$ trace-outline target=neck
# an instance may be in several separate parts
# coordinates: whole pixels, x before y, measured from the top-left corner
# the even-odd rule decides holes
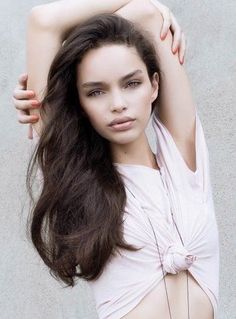
[[[145,133],[143,133],[139,138],[131,143],[123,144],[119,144],[111,143],[110,146],[112,154],[113,162],[116,163],[126,164],[143,165],[152,168],[157,169],[159,168],[156,162],[155,156],[152,151]]]

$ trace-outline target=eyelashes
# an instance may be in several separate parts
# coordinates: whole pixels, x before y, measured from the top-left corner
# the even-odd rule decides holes
[[[101,94],[95,94],[98,92],[103,92],[99,90],[95,90],[97,91],[94,91],[90,93],[86,96],[91,97],[99,96]]]
[[[141,84],[143,82],[137,81],[130,81],[129,83],[128,81],[127,87],[130,88],[135,88]],[[99,90],[95,90],[87,94],[88,97],[94,97],[102,95],[100,94],[96,94],[103,91]]]
[[[134,84],[136,85],[132,87],[135,87],[141,84],[141,82],[139,81],[131,81],[133,82],[129,82],[128,85],[130,84]]]

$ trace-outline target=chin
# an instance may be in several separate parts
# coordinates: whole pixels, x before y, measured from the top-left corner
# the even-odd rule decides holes
[[[139,136],[137,133],[130,131],[123,131],[125,132],[120,132],[115,136],[117,137],[110,137],[108,138],[109,142],[122,145],[133,143]]]

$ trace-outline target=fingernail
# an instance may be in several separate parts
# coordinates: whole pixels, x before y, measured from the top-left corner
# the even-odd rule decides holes
[[[31,104],[33,106],[39,106],[41,104],[39,102],[35,100],[36,101],[32,101]]]
[[[161,40],[164,40],[165,38],[165,34],[161,34]]]

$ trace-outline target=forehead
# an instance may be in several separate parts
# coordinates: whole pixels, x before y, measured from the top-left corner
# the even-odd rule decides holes
[[[77,77],[79,84],[89,81],[103,81],[105,82],[110,81],[113,79],[120,79],[126,74],[136,69],[141,69],[144,73],[146,69],[145,65],[138,54],[136,48],[132,47],[128,47],[124,45],[106,45],[100,48],[90,50],[85,56],[82,61],[77,67]]]

